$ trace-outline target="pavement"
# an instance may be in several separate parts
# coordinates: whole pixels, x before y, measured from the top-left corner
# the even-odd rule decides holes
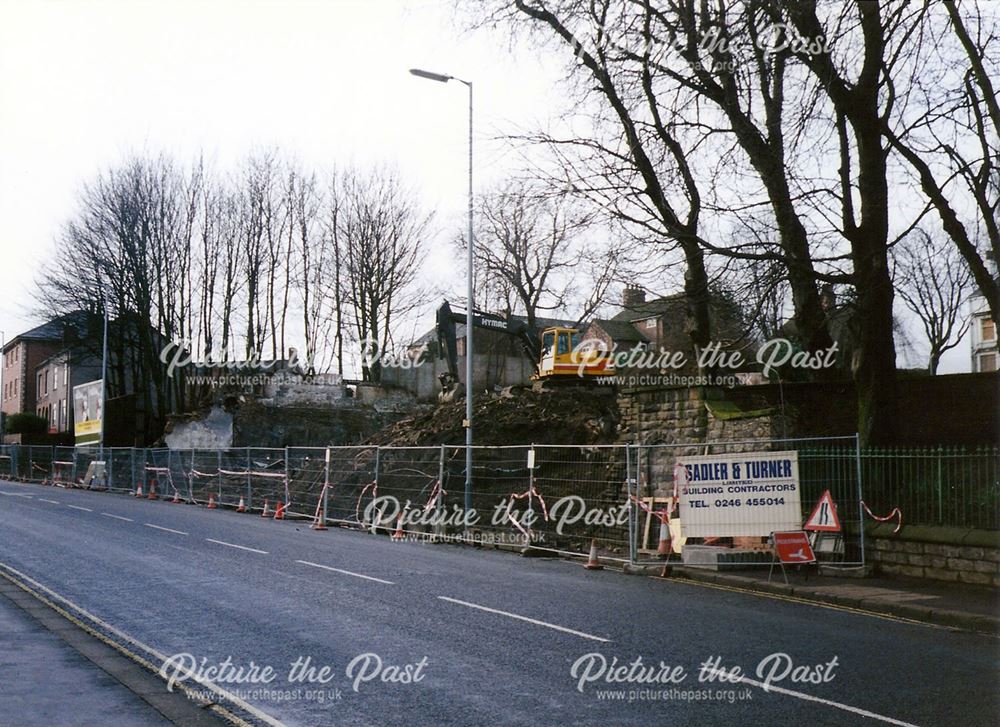
[[[134,664],[8,581],[0,580],[0,727],[86,726],[112,724],[122,727],[160,727],[172,724],[222,725],[226,723],[168,694],[160,687],[147,691],[153,696],[149,702],[143,697],[139,682],[152,679],[148,672]],[[161,711],[162,705],[168,701],[172,706]]]
[[[132,648],[177,670],[188,659],[215,671],[216,697],[253,725],[499,724],[672,725],[782,724],[847,725],[993,724],[999,711],[1000,638],[841,604],[801,600],[804,591],[776,594],[752,577],[753,592],[694,578],[637,578],[614,570],[590,571],[567,559],[524,559],[495,550],[405,542],[337,528],[314,533],[305,524],[109,494],[0,481],[0,572],[31,585],[82,618],[128,636]],[[825,580],[789,588],[888,588],[869,581],[831,583]],[[252,681],[266,666],[273,674],[271,682]],[[866,592],[863,600],[876,602],[879,594]],[[939,592],[942,604],[958,604]]]
[[[671,577],[754,592],[782,595],[824,604],[850,607],[927,623],[996,635],[1000,635],[1000,589],[960,583],[934,582],[909,578],[867,576],[863,577],[839,577],[789,572],[787,585],[778,570],[769,578],[767,568],[743,569],[736,571],[715,572],[701,568],[681,566],[671,568]],[[650,575],[661,573],[662,566],[638,570]]]

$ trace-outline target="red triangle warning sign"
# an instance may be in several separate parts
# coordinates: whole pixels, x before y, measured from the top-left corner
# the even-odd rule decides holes
[[[802,528],[805,530],[835,532],[839,532],[841,527],[835,503],[833,501],[829,490],[826,490]]]

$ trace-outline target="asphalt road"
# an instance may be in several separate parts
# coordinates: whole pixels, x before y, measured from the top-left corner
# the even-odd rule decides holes
[[[272,718],[289,725],[549,725],[939,724],[993,725],[999,714],[1000,641],[990,637],[702,586],[586,569],[564,560],[528,559],[488,549],[391,541],[385,537],[338,529],[313,533],[305,524],[100,493],[0,482],[0,563],[19,570],[99,618],[165,655],[190,654],[200,665],[271,666],[275,677],[268,683],[222,683]],[[317,670],[329,666],[327,684],[288,681],[290,665],[306,657]],[[742,682],[700,681],[700,665],[717,656],[719,668],[742,668]],[[641,657],[646,682],[608,682],[615,658],[626,667]],[[686,674],[679,683],[666,683],[661,663]],[[761,688],[769,672],[775,677],[770,690]]]

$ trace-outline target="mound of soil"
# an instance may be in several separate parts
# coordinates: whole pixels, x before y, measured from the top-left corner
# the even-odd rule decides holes
[[[616,439],[619,414],[613,391],[605,388],[568,387],[551,391],[537,392],[527,388],[506,389],[498,394],[483,394],[474,400],[473,420],[475,444],[493,446],[527,444],[567,444],[588,445],[613,443]],[[386,446],[462,445],[465,441],[465,431],[462,425],[465,415],[465,400],[438,405],[432,412],[399,421],[383,429],[367,440],[367,444]]]

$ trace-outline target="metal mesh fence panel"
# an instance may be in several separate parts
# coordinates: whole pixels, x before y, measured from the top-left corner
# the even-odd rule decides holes
[[[28,453],[25,464],[26,466],[23,475],[24,479],[31,481],[41,482],[47,480],[52,470],[52,463],[54,459],[54,448],[46,446],[36,446],[30,445],[25,448]]]
[[[58,447],[53,447],[50,469],[48,473],[48,481],[52,484],[63,486],[74,486],[77,480],[76,471],[76,453],[73,447]]]
[[[90,489],[104,489],[106,485],[106,467],[99,464],[107,460],[101,460],[102,453],[98,447],[79,447],[75,448],[68,448],[73,462],[72,476],[74,485]]]
[[[486,543],[527,546],[539,542],[538,523],[544,520],[546,509],[545,501],[534,486],[529,460],[530,445],[507,447],[474,447],[472,456],[471,503],[476,519],[469,523],[470,534]],[[459,517],[465,501],[466,464],[464,447],[445,447],[444,451],[443,484],[446,493],[441,507],[448,507],[453,515],[452,532],[460,532],[464,523]]]
[[[287,450],[275,449],[249,448],[245,450],[246,474],[241,478],[235,476],[230,484],[224,477],[222,502],[228,505],[237,506],[242,495],[251,498],[253,507],[262,507],[264,499],[268,501],[272,507],[277,503],[288,503],[290,498],[288,477],[289,473],[286,455]]]
[[[288,447],[285,451],[288,475],[288,508],[287,513],[288,517],[313,518],[318,513],[322,518],[322,502],[324,487],[327,481],[326,462],[326,450],[321,448]]]
[[[0,445],[0,478],[13,479],[17,479],[17,463],[18,447],[14,445]]]
[[[354,488],[357,492],[354,502],[346,501],[348,521],[359,522],[366,526],[383,527],[387,529],[396,527],[399,516],[414,518],[421,511],[437,511],[447,506],[447,500],[438,484],[442,476],[442,447],[390,447],[380,448],[374,453],[375,467],[372,480]],[[418,533],[425,531],[420,523],[403,524],[405,530]],[[443,488],[447,489],[447,469]],[[364,454],[362,459],[370,459],[370,455]],[[345,492],[348,498],[352,496]]]
[[[104,450],[108,471],[108,489],[115,492],[125,492],[134,493],[137,485],[144,475],[144,469],[137,470],[137,458],[139,466],[144,468],[144,450],[129,448],[114,448]]]
[[[536,446],[534,476],[536,488],[549,501],[549,517],[543,526],[549,546],[557,550],[586,555],[593,542],[607,556],[619,559],[629,558],[629,507],[627,487],[628,450],[623,446]]]
[[[183,499],[196,504],[207,504],[211,498],[217,499],[221,497],[220,483],[223,453],[218,450],[191,449],[189,450],[177,450],[178,462],[183,474],[185,487],[182,495]],[[235,463],[241,469],[245,468],[245,463]]]
[[[157,499],[163,497],[172,497],[178,484],[175,480],[175,474],[171,460],[175,459],[173,450],[163,448],[145,449],[145,454],[142,480],[144,484],[144,492],[148,499]]]
[[[364,509],[372,502],[380,451],[377,447],[330,447],[329,451],[328,486],[325,498],[321,504],[326,511],[326,519],[331,522],[347,524],[359,524],[364,516]]]

